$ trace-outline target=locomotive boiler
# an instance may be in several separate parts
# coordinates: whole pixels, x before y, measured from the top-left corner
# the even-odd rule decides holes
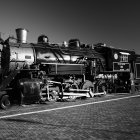
[[[68,46],[56,44],[49,43],[47,36],[43,35],[39,36],[37,43],[27,43],[25,36],[23,40],[22,34],[27,31],[24,29],[17,29],[17,39],[9,37],[6,41],[1,41],[2,46],[1,57],[1,68],[0,101],[1,107],[4,108],[10,104],[10,100],[14,101],[21,102],[21,97],[27,100],[38,101],[42,96],[43,91],[47,92],[47,86],[45,85],[46,81],[54,81],[50,84],[54,85],[49,89],[49,93],[55,90],[59,94],[60,91],[64,96],[64,91],[68,91],[71,89],[81,89],[85,90],[90,87],[94,87],[93,81],[95,77],[99,72],[104,70],[105,60],[104,62],[104,57],[97,52],[89,45],[81,44],[78,39],[72,39],[68,41]],[[20,31],[21,36],[18,35]],[[15,91],[21,92],[19,93]]]

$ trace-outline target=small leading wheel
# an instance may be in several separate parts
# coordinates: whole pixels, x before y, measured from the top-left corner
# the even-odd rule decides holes
[[[98,88],[99,93],[104,92],[104,96],[106,94],[107,90],[107,85],[104,83],[103,83],[99,85]]]
[[[49,97],[48,101],[53,102],[55,102],[57,100],[54,96],[50,94]]]
[[[1,98],[0,103],[0,107],[3,109],[7,109],[10,105],[11,104],[9,98],[9,96],[7,95],[3,95]]]

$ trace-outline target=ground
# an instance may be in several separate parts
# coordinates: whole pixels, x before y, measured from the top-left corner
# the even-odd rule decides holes
[[[138,93],[136,94],[114,94],[108,95],[101,97],[97,97],[80,100],[80,99],[73,102],[49,102],[46,104],[38,105],[40,104],[26,106],[24,107],[14,106],[7,110],[0,110],[0,139],[5,140],[49,140],[126,140],[124,139],[131,140],[140,140],[140,94]]]

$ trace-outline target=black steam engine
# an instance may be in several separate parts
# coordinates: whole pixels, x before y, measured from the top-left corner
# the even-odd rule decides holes
[[[39,36],[38,43],[27,43],[23,35],[27,33],[25,29],[17,29],[17,39],[11,38],[11,37],[4,41],[1,38],[1,44],[2,48],[1,53],[0,85],[0,105],[2,108],[6,108],[12,103],[28,103],[43,102],[47,100],[55,100],[62,99],[66,97],[72,99],[79,97],[91,97],[108,93],[117,92],[128,92],[132,91],[131,85],[139,84],[139,77],[140,59],[139,55],[136,55],[134,51],[125,50],[108,47],[104,44],[100,43],[94,45],[89,45],[81,44],[78,39],[72,39],[66,44],[53,44],[49,43],[48,37],[44,35]]]

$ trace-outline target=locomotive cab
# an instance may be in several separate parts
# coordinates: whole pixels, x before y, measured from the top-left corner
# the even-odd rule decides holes
[[[116,77],[115,79],[113,78],[113,83],[110,79],[106,82],[108,82],[108,87],[110,87],[114,90],[111,90],[116,93],[117,92],[130,92],[131,90],[131,73],[135,74],[134,73],[135,52],[134,51],[114,48],[113,47],[101,46],[99,43],[95,48],[95,50],[101,53],[105,56],[106,62],[106,68],[105,73],[111,74],[112,76],[112,78],[115,73]]]

